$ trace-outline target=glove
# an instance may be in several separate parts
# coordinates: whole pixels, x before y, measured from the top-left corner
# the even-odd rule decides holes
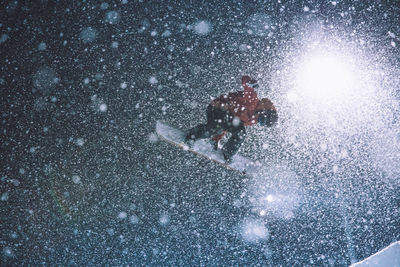
[[[277,121],[278,117],[276,111],[268,109],[259,113],[258,120],[258,124],[261,126],[265,126],[269,127],[274,125]]]

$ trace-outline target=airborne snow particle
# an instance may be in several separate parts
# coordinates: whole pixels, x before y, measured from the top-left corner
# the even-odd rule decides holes
[[[48,104],[47,100],[43,97],[40,97],[34,101],[34,105],[33,106],[36,111],[41,111],[46,110],[46,107],[47,109],[49,105]]]
[[[9,196],[8,192],[4,192],[1,196],[0,200],[1,198],[1,201],[7,201],[9,197]]]
[[[16,179],[11,179],[10,182],[15,186],[19,186],[20,185],[20,181],[19,181]]]
[[[107,111],[107,105],[103,103],[101,105],[100,103],[99,109],[102,113],[103,112]]]
[[[209,33],[212,29],[212,27],[210,23],[206,21],[198,21],[194,26],[194,31],[199,35],[205,35],[209,34]]]
[[[95,29],[91,27],[87,27],[83,29],[82,30],[80,34],[80,39],[85,43],[91,42],[95,40],[97,33]]]
[[[110,24],[115,24],[119,22],[120,18],[120,16],[118,12],[116,11],[110,11],[108,12],[107,12],[105,17],[105,21]]]
[[[271,202],[275,201],[275,199],[274,195],[268,195],[266,198],[267,202]]]
[[[159,254],[159,249],[155,248],[153,248],[152,253],[153,251],[153,255],[155,255]]]
[[[170,222],[170,219],[168,215],[166,214],[162,214],[164,215],[161,215],[159,220],[160,224],[165,226],[166,225]]]
[[[115,233],[114,229],[110,228],[108,230],[107,228],[107,233],[111,236],[113,236]]]
[[[8,247],[4,247],[3,250],[3,254],[7,257],[13,257],[15,256],[13,251],[12,248]]]
[[[96,73],[98,74],[95,74],[95,79],[97,80],[101,80],[102,79],[104,75],[100,73]]]
[[[171,31],[167,30],[165,30],[162,34],[161,36],[166,38],[171,36],[172,32],[171,34]]]
[[[272,19],[269,15],[262,13],[258,13],[249,17],[249,18],[246,23],[248,27],[248,31],[246,31],[250,34],[253,34],[259,36],[264,36],[269,35],[272,33],[273,27],[273,23]]]
[[[186,86],[186,84],[178,80],[176,80],[175,83],[179,88],[182,88]]]
[[[163,114],[166,114],[166,112],[169,107],[170,106],[163,105],[161,109],[163,112]]]
[[[235,116],[232,121],[232,125],[235,127],[238,127],[241,121],[240,122],[240,118]]]
[[[149,78],[149,83],[154,85],[155,84],[159,83],[158,82],[157,78],[153,76]]]
[[[159,139],[156,133],[150,133],[148,137],[148,138],[151,143],[155,143],[159,141]]]
[[[118,48],[119,44],[117,41],[113,41],[111,45],[111,47],[115,49]]]
[[[14,239],[18,238],[18,234],[16,232],[12,232],[10,235],[10,237]]]
[[[126,89],[127,87],[127,83],[126,82],[122,82],[120,85],[121,90],[122,89]]]
[[[6,34],[2,34],[0,37],[0,44],[5,42],[8,38],[8,35]]]
[[[82,146],[83,146],[85,142],[83,138],[78,138],[79,139],[76,139],[75,143],[77,144],[75,145]]]
[[[20,174],[25,174],[25,169],[24,168],[20,168],[19,171]]]
[[[133,216],[130,216],[130,222],[133,224],[137,224],[139,222],[139,218],[135,215],[131,215]]]
[[[38,50],[42,51],[46,50],[47,46],[46,43],[43,42],[38,45]]]
[[[251,243],[266,239],[268,237],[269,233],[263,222],[264,221],[253,219],[246,219],[242,224],[241,228],[241,232],[242,238],[246,241]]]
[[[77,175],[73,175],[72,177],[72,181],[76,184],[80,184],[81,182],[81,178]]]
[[[251,46],[246,44],[243,44],[239,45],[239,50],[243,52],[244,52],[251,49]]]
[[[347,150],[343,149],[342,150],[340,153],[340,158],[343,159],[348,157],[349,155]]]
[[[46,66],[42,67],[37,71],[33,77],[33,85],[34,85],[36,89],[44,90],[48,90],[59,82],[59,78],[56,72],[52,69]]]
[[[121,212],[118,214],[118,218],[121,219],[126,219],[127,217],[127,213],[125,212]]]
[[[333,173],[337,173],[339,169],[340,168],[336,165],[334,165],[332,169],[333,171]]]
[[[109,4],[104,2],[104,4],[103,2],[100,6],[100,9],[104,10],[108,8],[109,6]]]

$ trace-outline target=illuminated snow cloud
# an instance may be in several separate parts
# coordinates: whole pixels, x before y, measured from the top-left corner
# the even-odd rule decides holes
[[[105,21],[110,24],[117,24],[119,22],[120,18],[120,14],[116,11],[108,11],[105,16]]]
[[[59,83],[60,79],[57,73],[51,68],[47,66],[42,66],[44,67],[39,68],[33,76],[33,84],[35,88],[39,90],[45,92],[49,92],[51,88],[52,89],[53,89],[55,85]]]
[[[256,13],[249,17],[246,23],[248,29],[247,32],[248,34],[260,36],[266,36],[271,37],[273,34],[275,27],[272,19],[268,14],[262,13]]]
[[[194,32],[199,35],[205,35],[209,34],[212,30],[212,26],[210,22],[202,20],[203,21],[199,21],[194,24],[193,29]]]
[[[393,129],[389,129],[385,132],[381,132],[376,134],[376,138],[369,143],[368,148],[372,156],[372,164],[378,168],[382,171],[387,174],[387,179],[386,177],[384,181],[388,183],[395,184],[400,184],[400,178],[399,180],[400,172],[400,131]]]
[[[129,218],[130,223],[134,224],[138,224],[139,222],[139,218],[135,215],[131,215]]]
[[[374,107],[378,106],[379,97],[370,80],[369,74],[359,72],[356,66],[356,62],[352,57],[332,52],[321,52],[318,50],[311,50],[303,57],[295,68],[296,74],[293,86],[287,93],[287,99],[291,106],[291,111],[299,124],[303,125],[302,129],[305,133],[311,128],[315,129],[317,128],[330,134],[334,131],[348,135],[358,132],[359,128],[370,125],[374,122],[381,123],[376,119],[376,115],[384,116],[384,114],[375,114]]]
[[[244,220],[240,226],[240,233],[244,241],[252,243],[259,242],[267,239],[269,235],[269,232],[266,227],[264,222],[262,220],[250,218],[248,218]]]
[[[0,39],[0,44],[6,42],[9,37],[7,34],[1,34]]]
[[[170,220],[170,218],[168,214],[166,213],[164,214],[162,214],[159,219],[159,223],[163,226],[165,226],[169,224]]]
[[[270,218],[270,217],[286,219],[290,219],[294,217],[294,212],[301,202],[301,188],[299,178],[295,173],[284,166],[274,166],[265,169],[265,175],[260,175],[251,179],[248,193],[248,197],[253,213],[260,217]]]
[[[98,112],[106,112],[108,108],[107,104],[105,104],[101,97],[100,99],[97,95],[93,95],[91,98],[91,105],[94,110]]]
[[[150,133],[148,136],[148,138],[149,142],[154,143],[158,142],[159,141],[159,137],[158,136],[156,133]]]
[[[47,47],[46,43],[42,42],[38,45],[38,50],[41,51],[43,51],[47,49]]]
[[[280,124],[278,128],[285,143],[292,148],[297,156],[303,154],[308,160],[322,156],[327,159],[321,164],[329,164],[332,171],[344,177],[354,175],[350,170],[355,168],[352,161],[356,160],[365,168],[372,163],[377,169],[392,177],[388,182],[398,182],[394,177],[399,174],[400,155],[396,152],[400,146],[399,126],[395,118],[399,111],[394,91],[398,85],[384,86],[393,75],[386,65],[376,63],[375,59],[361,53],[353,44],[343,41],[337,42],[326,37],[318,39],[316,33],[310,33],[302,42],[297,53],[289,57],[285,63],[286,67],[277,80],[281,79],[279,86],[283,91],[275,98],[280,108]],[[314,171],[319,171],[313,165]]]
[[[123,211],[122,211],[118,213],[118,218],[121,219],[126,219],[127,217],[127,213]]]
[[[154,85],[158,83],[158,81],[156,77],[155,76],[151,76],[148,80],[150,84]]]
[[[3,247],[3,253],[4,257],[15,257],[15,255],[14,250],[10,247],[7,246]]]
[[[81,40],[85,43],[89,43],[95,40],[97,36],[97,30],[91,27],[87,27],[83,29],[82,30],[79,36]]]

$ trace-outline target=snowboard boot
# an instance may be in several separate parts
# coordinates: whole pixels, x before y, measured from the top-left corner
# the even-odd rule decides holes
[[[184,143],[190,146],[191,147],[192,147],[195,141],[194,137],[193,139],[194,135],[189,131],[185,136]]]
[[[223,152],[223,155],[225,160],[227,164],[230,164],[232,162],[233,154],[232,156],[228,155],[229,154],[224,151]]]
[[[219,147],[219,141],[211,140],[211,141],[213,148],[214,151],[217,151]]]

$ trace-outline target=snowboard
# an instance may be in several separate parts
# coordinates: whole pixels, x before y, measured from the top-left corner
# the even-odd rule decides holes
[[[226,167],[226,168],[237,171],[243,174],[250,174],[258,172],[261,164],[254,161],[248,158],[238,154],[234,155],[230,163],[226,162],[223,156],[221,149],[215,150],[212,144],[205,139],[201,139],[194,142],[192,146],[184,142],[185,138],[185,131],[171,126],[161,121],[156,121],[156,132],[160,139],[178,147],[184,150],[188,151]]]

